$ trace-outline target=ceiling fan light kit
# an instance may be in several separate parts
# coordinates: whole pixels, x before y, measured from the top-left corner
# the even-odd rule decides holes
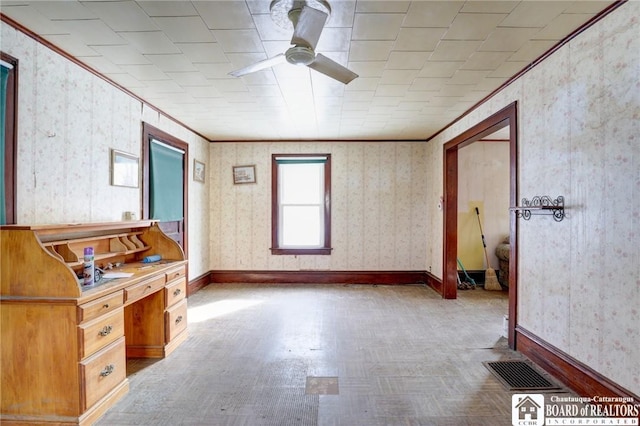
[[[271,16],[275,24],[284,28],[293,28],[293,35],[291,41],[292,46],[286,52],[228,73],[233,76],[238,77],[265,69],[285,62],[295,65],[306,66],[329,77],[346,84],[359,76],[355,73],[324,55],[315,53],[315,48],[331,11],[329,4],[323,0],[308,0],[304,1],[288,0],[275,0],[270,4]],[[283,23],[284,15],[289,25],[285,27]]]

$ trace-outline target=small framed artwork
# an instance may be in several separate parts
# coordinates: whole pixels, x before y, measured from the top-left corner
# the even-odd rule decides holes
[[[111,149],[111,185],[136,188],[139,186],[139,158],[135,155],[114,149]]]
[[[204,163],[194,159],[194,166],[193,177],[194,181],[205,183],[205,168],[206,167]]]
[[[234,184],[256,183],[255,165],[251,165],[247,166],[233,166],[233,180]]]

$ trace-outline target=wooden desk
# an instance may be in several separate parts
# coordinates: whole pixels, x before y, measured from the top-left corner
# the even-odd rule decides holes
[[[85,425],[93,423],[130,388],[126,375],[126,357],[163,358],[187,338],[186,261],[179,245],[163,234],[153,221],[95,224],[30,226],[4,226],[0,228],[1,260],[0,327],[1,355],[1,416],[3,424],[25,424],[44,423]],[[110,271],[132,273],[130,277],[110,280],[84,287],[77,277],[82,268],[81,253],[86,246],[94,247],[97,266],[119,263],[123,265]],[[143,257],[159,253],[163,260],[150,264],[141,263]]]

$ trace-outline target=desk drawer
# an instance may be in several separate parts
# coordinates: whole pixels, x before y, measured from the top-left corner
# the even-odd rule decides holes
[[[184,266],[179,267],[179,268],[166,272],[166,281],[169,282],[175,279],[185,276],[186,270],[185,266]]]
[[[122,308],[117,311],[103,316],[89,323],[84,324],[78,327],[79,332],[80,352],[80,358],[82,359],[124,335],[124,313]]]
[[[97,353],[80,363],[80,373],[81,381],[84,385],[82,395],[82,411],[85,411],[93,405],[126,378],[125,338],[123,336]]]
[[[87,303],[83,304],[78,307],[78,322],[82,322],[91,320],[109,312],[111,312],[123,306],[123,291],[118,291],[116,292]]]
[[[179,301],[185,298],[186,294],[186,278],[183,278],[166,285],[165,290],[165,307],[169,307],[173,305]]]
[[[182,300],[182,301],[168,309],[165,314],[165,322],[166,343],[168,343],[175,337],[187,328],[187,300]]]
[[[124,290],[125,299],[125,303],[128,304],[154,293],[165,286],[165,277],[163,273],[162,275],[143,281]]]

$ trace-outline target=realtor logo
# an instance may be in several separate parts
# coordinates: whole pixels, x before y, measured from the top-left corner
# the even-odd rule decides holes
[[[512,426],[543,426],[545,422],[544,413],[544,395],[540,394],[514,394],[512,397]]]

